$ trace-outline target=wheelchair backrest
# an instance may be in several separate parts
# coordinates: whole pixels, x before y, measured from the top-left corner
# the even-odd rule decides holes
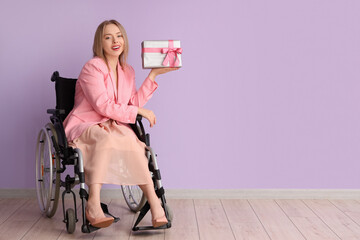
[[[64,78],[59,76],[59,72],[55,71],[51,77],[51,81],[55,82],[56,100],[56,109],[61,109],[65,110],[65,113],[60,115],[61,121],[63,121],[73,108],[74,104],[75,88],[77,79],[69,78]]]

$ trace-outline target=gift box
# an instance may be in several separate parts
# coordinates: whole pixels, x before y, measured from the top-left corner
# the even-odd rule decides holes
[[[181,67],[182,65],[181,57],[182,51],[179,40],[160,40],[156,41],[142,41],[142,62],[143,68],[153,68],[174,67]]]

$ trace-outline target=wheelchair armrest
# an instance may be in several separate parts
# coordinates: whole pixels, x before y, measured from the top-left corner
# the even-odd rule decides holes
[[[148,134],[146,134],[144,127],[142,123],[142,116],[138,114],[136,118],[136,120],[135,124],[130,124],[131,127],[139,139],[139,140],[143,142],[148,146],[150,146],[150,135]],[[140,134],[138,129],[137,126],[138,125],[142,134]]]
[[[61,114],[65,114],[65,110],[63,109],[47,109],[47,113],[50,114],[57,116],[59,116]]]
[[[141,121],[142,119],[142,115],[140,115],[138,114],[136,118],[136,121]]]

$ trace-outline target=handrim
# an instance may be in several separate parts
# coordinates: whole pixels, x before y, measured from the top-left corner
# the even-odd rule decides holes
[[[55,213],[57,208],[59,196],[60,186],[60,174],[58,171],[60,167],[60,161],[59,157],[56,153],[53,145],[51,140],[54,139],[57,141],[57,137],[56,132],[52,124],[48,123],[45,127],[41,129],[38,135],[37,141],[36,152],[36,185],[38,202],[41,212],[46,214],[48,217],[52,217]],[[55,136],[52,139],[51,136]]]

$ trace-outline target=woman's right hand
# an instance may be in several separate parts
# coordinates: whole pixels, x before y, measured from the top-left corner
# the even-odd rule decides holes
[[[165,67],[163,68],[155,68],[151,70],[148,76],[152,81],[155,81],[155,79],[158,75],[166,73],[172,71],[181,69],[177,67],[171,68]]]
[[[144,117],[149,121],[150,125],[150,127],[153,127],[156,123],[156,117],[154,113],[153,112],[153,111],[143,108],[140,108],[139,106],[138,110],[138,114]]]

